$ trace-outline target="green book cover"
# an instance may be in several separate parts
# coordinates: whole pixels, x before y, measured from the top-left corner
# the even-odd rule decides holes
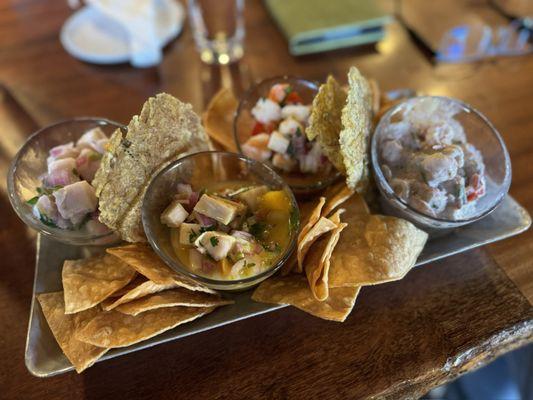
[[[290,54],[297,55],[312,53],[380,41],[384,34],[384,25],[390,20],[389,16],[379,9],[372,0],[265,0],[266,7],[288,40]]]

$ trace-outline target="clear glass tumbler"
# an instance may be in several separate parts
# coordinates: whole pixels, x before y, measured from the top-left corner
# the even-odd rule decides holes
[[[202,61],[208,64],[227,64],[239,60],[243,54],[243,42],[245,33],[244,22],[244,0],[189,0],[188,4],[190,20],[194,39]]]

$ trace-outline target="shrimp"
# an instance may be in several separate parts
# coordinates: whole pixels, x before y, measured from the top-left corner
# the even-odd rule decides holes
[[[271,157],[272,153],[268,146],[270,135],[266,133],[261,133],[256,135],[249,138],[242,146],[242,150],[245,155],[251,158],[262,162],[266,161]]]

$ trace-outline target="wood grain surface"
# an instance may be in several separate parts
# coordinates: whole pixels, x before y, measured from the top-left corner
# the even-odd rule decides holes
[[[507,143],[513,164],[512,195],[532,213],[533,207],[532,155],[533,107],[533,57],[507,58],[466,65],[433,65],[399,24],[390,24],[385,40],[375,47],[350,49],[296,58],[289,56],[286,43],[258,0],[246,1],[246,48],[243,62],[223,70],[200,64],[188,27],[165,50],[165,59],[159,67],[140,70],[126,65],[107,67],[91,65],[72,59],[61,47],[58,36],[61,25],[71,12],[65,2],[48,0],[0,1],[0,80],[36,121],[32,124],[10,98],[0,89],[0,291],[0,399],[205,398],[348,398],[416,398],[431,388],[478,367],[504,353],[533,340],[533,309],[527,299],[533,300],[533,232],[416,269],[402,281],[363,289],[353,313],[344,324],[322,321],[292,309],[285,309],[95,365],[80,376],[71,373],[43,380],[31,376],[24,367],[24,349],[33,280],[35,235],[17,219],[8,202],[4,178],[9,162],[34,125],[43,125],[58,119],[83,115],[96,115],[127,122],[147,97],[163,90],[191,103],[199,112],[220,85],[231,79],[239,92],[258,79],[287,73],[321,81],[331,72],[344,82],[349,65],[357,65],[365,74],[378,80],[384,91],[406,86],[423,92],[460,98],[485,113],[500,131]]]

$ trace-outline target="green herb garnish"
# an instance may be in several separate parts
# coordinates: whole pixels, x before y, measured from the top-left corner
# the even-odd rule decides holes
[[[211,236],[210,241],[212,247],[216,247],[219,243],[219,239],[216,237],[212,237]]]
[[[41,222],[46,225],[50,227],[58,228],[57,227],[57,225],[49,218],[45,215],[41,214],[40,217]]]
[[[200,234],[208,231],[213,231],[217,228],[216,227],[215,225],[209,225],[211,226],[207,226],[203,227],[203,225],[200,229]]]
[[[266,230],[267,226],[268,225],[262,222],[256,222],[249,227],[249,233],[258,238],[261,238],[264,234]]]
[[[292,231],[296,231],[298,229],[299,225],[299,213],[297,209],[293,207],[291,210],[289,220],[289,226]]]
[[[288,146],[286,152],[289,156],[294,157],[295,155],[295,149],[293,145],[292,141],[290,141]]]
[[[27,204],[32,205],[32,206],[36,204],[40,197],[41,196],[36,196],[26,201]]]
[[[192,230],[191,230],[189,234],[189,243],[193,243],[197,237],[198,235],[197,233]]]

